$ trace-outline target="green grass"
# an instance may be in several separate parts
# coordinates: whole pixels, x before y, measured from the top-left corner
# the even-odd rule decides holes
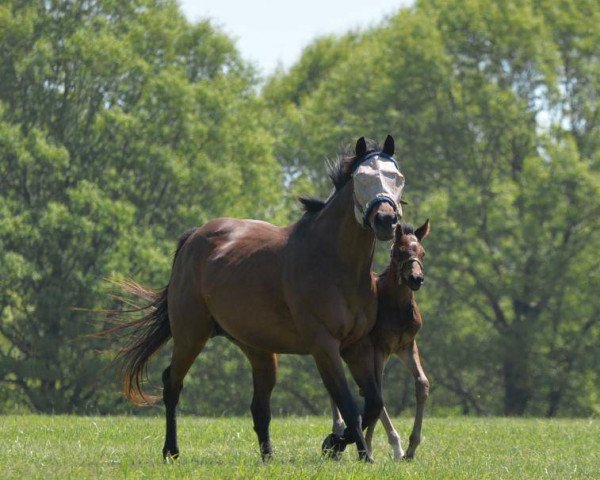
[[[355,447],[350,446],[340,463],[322,459],[319,452],[321,441],[328,432],[329,422],[325,417],[275,418],[271,424],[275,458],[267,465],[261,463],[250,418],[226,418],[214,419],[183,417],[179,419],[181,459],[172,464],[162,464],[163,420],[157,411],[157,418],[116,417],[18,416],[0,416],[0,478],[227,478],[284,478],[288,480],[314,478],[360,479],[365,478],[456,479],[516,479],[531,478],[567,479],[571,478],[600,479],[600,420],[559,420],[476,418],[425,419],[423,441],[413,462],[394,462],[381,426],[376,430],[374,442],[375,465],[358,463]],[[406,418],[395,421],[403,440],[407,437],[412,422]]]

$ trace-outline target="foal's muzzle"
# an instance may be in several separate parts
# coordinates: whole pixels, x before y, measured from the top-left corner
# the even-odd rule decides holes
[[[414,291],[419,290],[422,285],[424,281],[424,277],[421,275],[417,276],[410,274],[407,280],[407,281],[409,288]]]

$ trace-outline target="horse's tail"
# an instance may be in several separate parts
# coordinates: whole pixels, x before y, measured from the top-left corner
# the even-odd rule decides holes
[[[122,313],[148,311],[143,317],[129,322],[117,325],[102,332],[106,334],[125,334],[125,344],[119,351],[116,359],[122,361],[123,384],[123,391],[126,397],[133,403],[139,405],[153,405],[160,397],[147,394],[141,387],[147,375],[147,365],[149,360],[171,337],[170,323],[168,313],[168,285],[160,290],[153,290],[131,280],[125,280],[116,282],[122,291],[150,303],[142,307],[133,308]],[[180,239],[175,255],[176,258],[185,242],[194,230],[185,233]]]

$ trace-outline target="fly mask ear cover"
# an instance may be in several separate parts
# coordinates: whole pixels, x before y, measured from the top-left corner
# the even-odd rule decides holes
[[[381,152],[373,152],[365,157],[353,173],[355,206],[354,204],[355,217],[360,224],[368,227],[368,217],[374,207],[383,202],[389,203],[396,211],[399,217],[403,216],[400,201],[405,181],[403,176],[400,172],[396,161],[393,157]]]

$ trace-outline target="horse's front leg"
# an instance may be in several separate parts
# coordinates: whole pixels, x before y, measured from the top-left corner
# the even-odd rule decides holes
[[[371,337],[367,337],[342,352],[343,358],[348,366],[352,375],[365,399],[364,411],[362,418],[362,427],[366,428],[375,423],[380,415],[383,407],[380,384],[377,377],[375,353]]]
[[[277,359],[276,354],[263,351],[240,344],[238,344],[250,362],[252,367],[253,385],[254,389],[251,407],[251,412],[253,417],[254,429],[257,434],[261,456],[263,461],[267,461],[271,459],[272,455],[272,449],[269,429],[271,417],[270,401],[272,392],[276,383]]]
[[[413,429],[409,438],[409,446],[407,450],[405,458],[410,459],[414,458],[416,449],[421,441],[421,430],[424,412],[425,403],[429,393],[429,382],[422,367],[417,345],[415,340],[412,345],[406,350],[401,353],[400,357],[404,362],[412,373],[415,380],[416,404],[416,411]]]
[[[343,438],[333,438],[331,434],[324,443],[324,447],[328,446],[328,439],[333,441],[331,446],[334,451],[343,451],[347,444],[356,442],[359,455],[359,459],[372,462],[372,457],[368,451],[362,429],[362,423],[358,408],[352,397],[352,395],[345,377],[343,365],[339,350],[340,346],[339,341],[330,336],[321,335],[321,338],[312,342],[312,353],[323,382],[331,397],[339,409],[343,419],[347,426],[345,430]]]

